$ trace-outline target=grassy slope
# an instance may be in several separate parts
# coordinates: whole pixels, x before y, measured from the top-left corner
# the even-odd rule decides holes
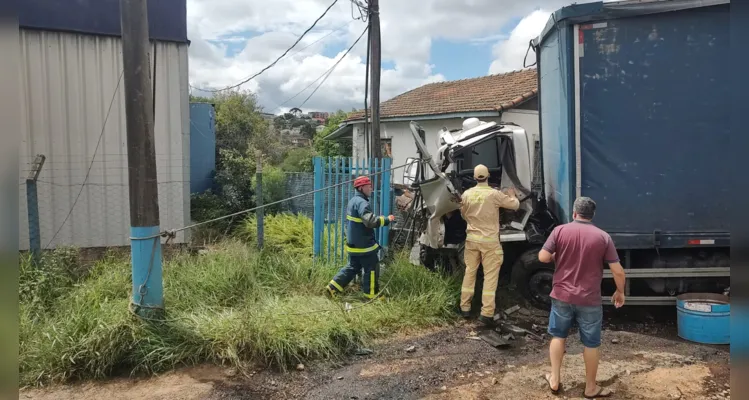
[[[457,284],[400,259],[391,264],[381,279],[389,283],[387,300],[345,313],[340,304],[323,298],[321,290],[339,266],[315,265],[308,257],[297,252],[282,252],[270,242],[269,250],[260,255],[240,242],[226,242],[204,256],[180,255],[164,265],[164,288],[168,322],[161,324],[150,324],[135,319],[128,311],[128,297],[130,293],[130,265],[128,260],[105,259],[83,280],[76,284],[57,270],[34,275],[27,262],[23,261],[20,346],[20,370],[23,385],[102,377],[121,372],[160,372],[182,365],[208,362],[225,363],[242,368],[254,363],[282,368],[312,359],[337,359],[370,339],[408,329],[449,322],[458,291]]]

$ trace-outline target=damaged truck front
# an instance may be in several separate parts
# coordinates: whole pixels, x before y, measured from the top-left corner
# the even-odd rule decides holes
[[[518,190],[522,206],[517,212],[502,211],[500,238],[506,253],[502,270],[527,297],[538,304],[548,305],[553,266],[537,262],[537,252],[555,225],[571,221],[574,198],[588,195],[599,204],[595,223],[612,236],[627,274],[627,304],[674,305],[677,294],[701,292],[727,293],[730,281],[730,245],[727,177],[738,170],[730,166],[726,156],[730,131],[730,105],[725,94],[730,83],[721,65],[712,61],[729,52],[729,1],[715,0],[708,2],[681,0],[677,1],[590,3],[566,7],[555,12],[540,37],[532,42],[538,70],[540,154],[535,154],[534,141],[522,127],[509,123],[488,123],[472,119],[465,120],[463,130],[438,132],[440,149],[434,160],[423,145],[427,137],[435,137],[412,122],[412,131],[421,155],[404,177],[420,196],[427,220],[420,232],[420,261],[431,268],[441,253],[452,253],[452,261],[460,261],[466,231],[455,196],[474,185],[472,170],[479,163],[491,168],[490,184],[500,189],[512,186]],[[604,302],[614,288],[610,273],[604,270]],[[532,182],[536,175],[542,182]]]

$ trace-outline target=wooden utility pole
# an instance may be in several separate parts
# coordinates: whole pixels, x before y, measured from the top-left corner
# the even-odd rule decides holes
[[[372,119],[371,123],[372,145],[372,154],[374,158],[381,158],[380,127],[380,87],[381,65],[381,40],[380,29],[379,6],[379,0],[369,0],[369,7],[371,50],[370,59],[371,67],[371,99]]]
[[[147,0],[120,0],[126,119],[130,210],[133,299],[135,310],[139,315],[146,315],[148,310],[163,310],[163,296],[160,229],[154,131],[154,95],[151,84],[149,53],[150,46],[149,42]]]

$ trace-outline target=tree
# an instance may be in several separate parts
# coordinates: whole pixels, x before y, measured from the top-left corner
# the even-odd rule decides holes
[[[324,129],[321,132],[314,135],[314,147],[318,155],[325,157],[334,157],[338,156],[347,157],[352,157],[352,139],[344,139],[340,141],[332,141],[324,140],[324,138],[332,133],[339,128],[339,126],[347,117],[349,113],[339,110],[329,116]]]
[[[268,132],[268,124],[261,114],[262,108],[258,105],[256,96],[248,91],[219,92],[214,99],[216,106],[216,143],[217,149],[233,149],[244,155],[248,154],[250,143],[255,136]]]
[[[282,170],[285,172],[313,172],[313,163],[314,151],[310,148],[296,148],[298,149],[293,149],[288,152],[282,164]]]

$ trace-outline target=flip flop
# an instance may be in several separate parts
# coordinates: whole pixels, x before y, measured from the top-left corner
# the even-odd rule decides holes
[[[558,384],[558,386],[556,390],[554,389],[552,389],[550,379],[551,375],[550,374],[546,374],[545,377],[544,377],[548,384],[549,390],[553,393],[551,394],[557,395],[561,392],[562,388],[562,385],[561,380]]]
[[[613,395],[613,392],[609,390],[599,386],[599,390],[593,395],[589,396],[584,393],[584,398],[586,399],[607,398]],[[605,394],[604,391],[608,391]]]

